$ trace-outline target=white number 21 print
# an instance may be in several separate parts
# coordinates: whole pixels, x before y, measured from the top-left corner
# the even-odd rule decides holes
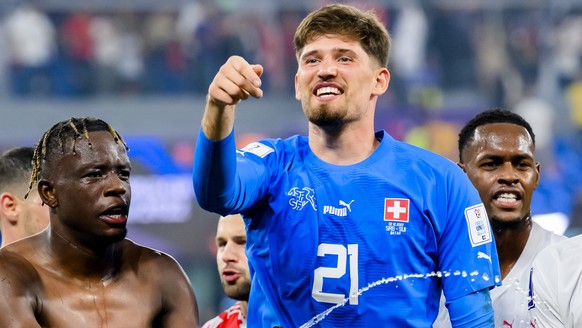
[[[327,293],[323,291],[324,278],[330,279],[334,279],[340,278],[346,274],[347,267],[349,266],[350,281],[349,300],[349,304],[354,305],[358,305],[358,244],[349,244],[346,249],[345,245],[335,244],[327,244],[323,243],[318,246],[317,256],[337,255],[337,267],[320,267],[314,270],[314,281],[312,289],[312,297],[316,300],[320,302],[338,304],[343,303],[347,295],[336,293]]]

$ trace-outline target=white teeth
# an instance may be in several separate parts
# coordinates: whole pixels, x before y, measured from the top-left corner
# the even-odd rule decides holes
[[[509,193],[504,193],[500,195],[499,194],[498,200],[504,202],[513,202],[517,200],[517,199],[516,195]]]
[[[338,95],[340,94],[340,90],[338,88],[332,87],[322,87],[324,88],[319,88],[317,91],[317,96],[322,96],[320,95],[327,94]]]

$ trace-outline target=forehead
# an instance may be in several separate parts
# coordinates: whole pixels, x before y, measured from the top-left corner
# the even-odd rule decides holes
[[[125,147],[120,140],[116,141],[114,136],[108,131],[95,131],[88,133],[88,137],[82,136],[74,140],[68,140],[69,145],[63,156],[63,161],[70,163],[94,163],[106,161],[123,162],[129,162]]]
[[[221,217],[219,220],[217,228],[217,238],[219,237],[226,238],[231,236],[240,235],[244,235],[246,234],[244,222],[240,215],[229,215],[231,216]]]
[[[360,42],[353,37],[344,35],[334,34],[325,34],[321,35],[316,35],[309,39],[306,44],[302,51],[301,56],[309,53],[327,51],[333,51],[352,50],[350,51],[365,53],[365,52]]]
[[[533,152],[533,142],[527,130],[522,126],[510,123],[491,123],[477,127],[475,131],[473,141],[468,145],[470,150],[481,152],[485,150],[490,151],[508,151]]]

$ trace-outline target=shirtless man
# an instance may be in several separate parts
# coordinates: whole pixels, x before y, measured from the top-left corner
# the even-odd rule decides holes
[[[73,118],[56,124],[43,135],[35,151],[31,185],[37,184],[41,199],[50,209],[50,227],[35,236],[10,244],[0,251],[0,327],[198,327],[198,310],[195,296],[187,277],[178,263],[170,256],[155,250],[138,245],[126,238],[131,192],[129,180],[131,168],[126,145],[118,133],[106,121],[90,118]]]

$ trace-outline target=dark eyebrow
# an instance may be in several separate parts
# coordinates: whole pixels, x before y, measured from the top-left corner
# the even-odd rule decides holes
[[[512,161],[521,160],[530,160],[534,161],[535,160],[532,156],[525,154],[517,154],[510,156],[510,157]],[[494,154],[485,154],[484,156],[479,159],[481,160],[503,160],[506,156]]]
[[[332,51],[341,54],[355,54],[355,52],[354,51],[350,49],[338,48],[333,48]],[[312,56],[318,53],[320,51],[316,50],[312,50],[307,52],[306,52],[299,58],[303,59],[303,58]]]

